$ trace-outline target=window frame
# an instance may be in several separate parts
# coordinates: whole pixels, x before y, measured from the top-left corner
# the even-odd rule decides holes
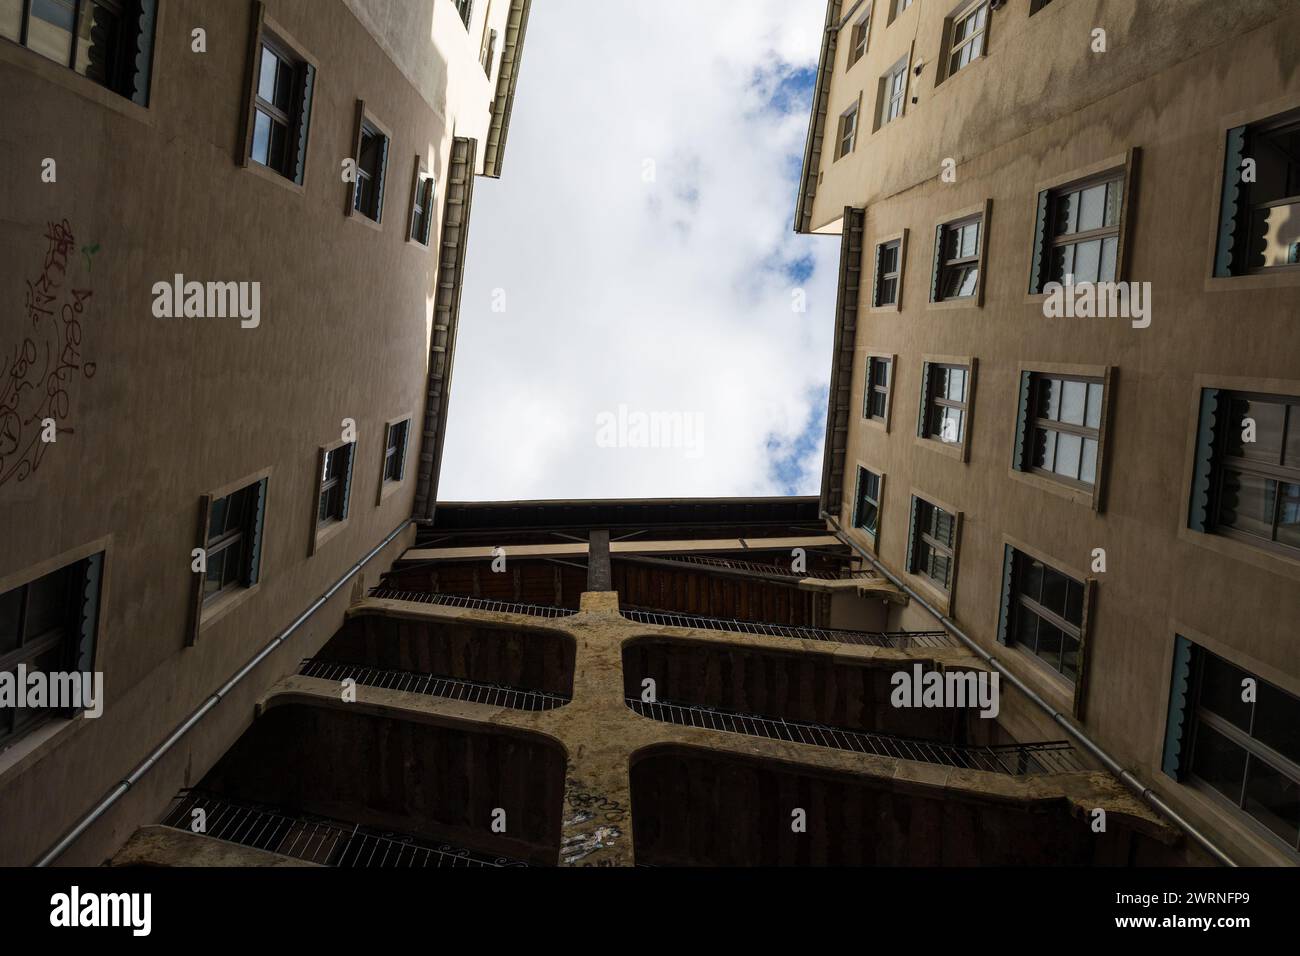
[[[859,461],[856,465],[856,477],[850,522],[851,528],[862,533],[869,540],[873,550],[878,552],[880,532],[882,525],[886,475],[881,471],[868,467]],[[874,476],[877,486],[875,499],[867,498],[876,508],[876,528],[874,532],[860,524],[860,511],[863,500],[863,480],[866,475]]]
[[[897,366],[897,358],[895,354],[873,351],[868,351],[864,359],[862,419],[871,425],[882,428],[888,434],[892,417],[892,404]],[[875,385],[872,376],[873,364],[884,363],[887,367],[887,381],[883,389]],[[872,397],[877,394],[883,395],[884,412],[882,416],[877,416],[872,413]]]
[[[901,119],[906,115],[907,97],[910,84],[911,62],[910,50],[908,55],[891,65],[878,80],[878,93],[873,132],[877,132],[882,129]],[[894,79],[901,76],[902,82],[901,90],[894,92]],[[895,115],[891,111],[896,101],[898,105],[898,111]]]
[[[470,29],[473,13],[473,0],[452,0],[459,19],[461,20],[467,31]]]
[[[364,100],[358,99],[356,103],[356,115],[352,153],[350,158],[356,163],[356,181],[347,184],[347,205],[345,211],[347,217],[382,232],[384,225],[384,211],[388,196],[388,174],[393,144],[393,136],[390,128],[376,117],[368,108]],[[381,139],[377,173],[366,173],[366,179],[375,179],[375,217],[371,216],[356,205],[360,198],[362,181],[361,150],[367,134]]]
[[[941,44],[941,56],[936,86],[939,85],[988,56],[988,42],[990,23],[992,16],[989,0],[964,0],[944,20]],[[958,27],[978,14],[982,8],[984,12],[984,25],[977,31],[954,45]],[[965,64],[954,69],[952,65],[953,58],[960,49],[973,43],[978,39],[980,43],[980,53]]]
[[[245,102],[239,151],[236,157],[237,166],[245,170],[300,194],[305,192],[309,163],[314,95],[320,64],[306,49],[265,12],[265,4],[258,0],[254,0],[246,63]],[[252,155],[259,98],[258,89],[263,47],[268,41],[276,55],[293,64],[296,92],[294,121],[287,136],[286,165],[293,167],[288,173],[253,159]],[[302,165],[296,161],[301,139]]]
[[[407,470],[409,462],[411,434],[413,427],[413,415],[409,412],[384,422],[384,441],[380,456],[378,489],[376,499],[377,506],[406,484]],[[389,452],[392,430],[400,426],[406,426],[401,448],[397,453],[401,455],[401,468],[399,477],[395,479],[388,478]]]
[[[958,566],[964,517],[961,511],[921,490],[913,488],[910,493],[909,524],[910,528],[908,545],[905,557],[905,567],[908,574],[939,600],[941,610],[950,616],[953,612],[958,580]],[[921,569],[919,557],[923,546],[947,555],[950,571],[946,588]],[[943,543],[921,528],[921,516],[925,508],[942,512],[952,520],[952,541],[950,545]]]
[[[1063,476],[1049,477],[1037,470],[1024,469],[1023,464],[1030,441],[1030,409],[1017,403],[1010,474],[1013,479],[1090,507],[1096,513],[1104,512],[1107,477],[1108,441],[1118,370],[1115,366],[1093,366],[1047,363],[1022,363],[1019,368],[1019,378],[1029,375],[1030,402],[1032,402],[1033,376],[1074,379],[1092,379],[1102,382],[1102,393],[1095,482],[1091,487],[1067,480]]]
[[[986,240],[982,216],[973,215],[941,224],[936,240],[939,245],[939,251],[936,257],[937,273],[935,302],[968,302],[978,298],[978,291],[982,282],[983,274],[981,259]],[[948,276],[957,270],[962,270],[972,266],[976,269],[976,289],[970,295],[943,295],[943,290]],[[972,226],[976,228],[977,244],[975,252],[969,256],[958,255],[949,259],[945,248],[952,234]]]
[[[900,15],[913,6],[913,0],[889,0],[890,4],[890,11],[887,26],[892,25]]]
[[[968,462],[978,367],[978,359],[973,356],[928,355],[922,355],[921,391],[917,425],[916,440],[927,448],[946,454],[964,463]],[[930,417],[935,404],[941,407],[958,408],[962,413],[962,430],[959,442],[946,442],[934,435],[930,427]],[[935,395],[935,377],[932,373],[935,368],[964,371],[965,375],[964,401],[959,402],[945,397],[941,399]]]
[[[1294,699],[1300,699],[1298,695],[1196,639],[1184,637],[1193,649],[1193,660],[1184,710],[1184,753],[1179,762],[1185,769],[1178,779],[1221,805],[1232,809],[1240,821],[1295,859],[1300,860],[1300,829],[1295,843],[1288,844],[1285,839],[1245,807],[1253,763],[1260,762],[1277,774],[1300,786],[1300,763],[1279,752],[1266,742],[1253,736],[1259,705],[1259,696],[1250,705],[1249,729],[1243,730],[1228,718],[1208,708],[1202,701],[1206,671],[1207,656],[1213,657],[1255,681],[1257,685],[1266,684],[1275,691]],[[1196,772],[1195,765],[1202,727],[1207,727],[1244,753],[1243,767],[1236,801]]]
[[[314,555],[328,541],[340,533],[350,523],[353,488],[353,476],[360,440],[346,441],[341,439],[319,447],[314,476],[312,503],[313,507],[309,556]],[[320,513],[323,496],[335,486],[341,486],[339,497],[339,516],[330,515],[322,519]],[[339,475],[331,482],[326,473],[327,463],[344,448],[349,449]]]
[[[196,547],[203,549],[206,557],[209,547],[211,508],[215,502],[264,483],[260,514],[256,510],[257,494],[252,495],[253,507],[245,517],[251,523],[246,532],[252,535],[252,552],[244,557],[249,564],[241,573],[241,586],[224,588],[211,600],[206,597],[206,572],[191,572],[193,577],[190,614],[187,629],[187,646],[193,646],[204,631],[257,593],[266,579],[268,543],[265,531],[270,505],[270,480],[273,468],[268,467],[220,487],[200,496]]]
[[[1086,686],[1086,651],[1094,582],[1086,576],[1081,576],[1050,559],[1016,545],[1008,544],[1012,566],[1009,572],[1009,617],[1006,623],[1006,645],[1015,649],[1032,662],[1039,670],[1055,679],[1058,684],[1077,690],[1073,710],[1076,716],[1082,715],[1082,691]],[[1043,568],[1080,587],[1080,622],[1075,624],[1023,593],[1018,559],[1042,564]],[[1077,676],[1073,680],[1060,668],[1053,665],[1016,635],[1021,607],[1075,641],[1077,645],[1075,661]]]
[[[1039,418],[1033,410],[1033,403],[1037,385],[1044,381],[1059,381],[1063,385],[1067,383],[1082,384],[1086,386],[1101,385],[1103,392],[1101,402],[1103,408],[1105,401],[1105,381],[1096,377],[1034,372],[1030,377],[1031,406],[1026,419],[1026,442],[1025,457],[1021,467],[1025,471],[1090,493],[1096,485],[1098,477],[1095,464],[1094,480],[1090,483],[1030,464],[1030,446],[1038,432],[1073,435],[1087,441],[1092,440],[1097,444],[1099,460],[1101,432],[1100,422],[1096,428],[1086,425],[1087,396],[1085,392],[1085,425],[1078,425],[1068,422]]]
[[[865,56],[870,46],[870,34],[874,9],[874,2],[867,4],[865,11],[854,20],[851,26],[848,59],[846,70],[851,68]]]
[[[422,157],[417,154],[415,158],[410,204],[408,215],[407,241],[428,248],[430,247],[434,222],[437,181],[435,174],[429,171]],[[417,234],[417,227],[423,222],[423,227]],[[426,203],[421,207],[422,196]],[[423,195],[427,188],[427,196]]]
[[[1215,288],[1217,283],[1229,283],[1236,279],[1236,287],[1241,287],[1242,280],[1255,279],[1252,283],[1267,286],[1281,280],[1278,284],[1293,285],[1300,281],[1300,261],[1270,266],[1250,263],[1223,273],[1219,267],[1226,202],[1228,197],[1227,182],[1228,140],[1239,128],[1242,132],[1243,157],[1259,154],[1259,139],[1285,131],[1300,133],[1300,103],[1281,104],[1274,102],[1248,115],[1236,114],[1221,121],[1219,172],[1215,182],[1220,201],[1214,204],[1214,230],[1210,244],[1210,267],[1207,288]],[[1234,237],[1238,230],[1251,228],[1258,210],[1284,205],[1300,207],[1300,182],[1296,192],[1276,199],[1259,202],[1251,194],[1253,184],[1243,183],[1238,179],[1239,204],[1233,200],[1238,212],[1232,217]]]
[[[874,245],[873,280],[869,307],[870,311],[893,312],[901,312],[902,306],[904,276],[906,271],[906,259],[908,251],[908,230],[904,229],[899,233],[879,238]],[[898,248],[897,273],[880,273],[882,249],[897,242]],[[894,301],[886,303],[879,301],[879,292],[882,278],[892,278],[896,280]]]
[[[1240,427],[1239,423],[1229,423],[1224,403],[1235,399],[1282,404],[1285,408],[1278,463],[1266,463],[1251,459],[1228,456],[1219,451],[1214,454],[1211,464],[1211,513],[1209,517],[1209,533],[1234,540],[1254,548],[1300,560],[1300,546],[1292,546],[1277,540],[1277,532],[1286,500],[1279,487],[1284,484],[1300,486],[1300,466],[1286,465],[1287,438],[1293,427],[1300,436],[1300,397],[1253,391],[1222,389],[1219,396],[1219,414],[1223,416],[1226,428],[1230,430]],[[1271,526],[1272,536],[1268,539],[1221,523],[1223,485],[1228,469],[1249,476],[1277,482],[1279,486],[1274,498]]]
[[[861,93],[851,106],[844,110],[840,115],[837,127],[835,153],[833,163],[855,152],[860,122]]]

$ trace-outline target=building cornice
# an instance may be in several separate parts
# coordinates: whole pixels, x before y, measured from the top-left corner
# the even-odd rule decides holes
[[[825,25],[814,89],[811,113],[801,172],[794,221],[794,232],[799,233],[810,233],[813,202],[815,195],[827,114],[831,76],[833,72],[842,0],[828,0]]]
[[[483,175],[495,178],[500,177],[507,136],[512,112],[528,19],[532,0],[512,0],[507,22],[496,91],[485,144]]]

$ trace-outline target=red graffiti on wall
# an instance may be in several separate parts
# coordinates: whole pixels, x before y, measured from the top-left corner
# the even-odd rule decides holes
[[[73,428],[64,424],[72,413],[69,389],[81,376],[93,379],[97,366],[82,360],[82,329],[81,318],[92,291],[71,285],[67,275],[68,259],[76,244],[69,221],[49,224],[45,237],[48,243],[41,274],[36,280],[26,282],[24,308],[29,332],[10,351],[0,376],[0,487],[13,478],[22,483],[38,469],[50,445],[48,422],[53,422],[55,436],[75,433]]]

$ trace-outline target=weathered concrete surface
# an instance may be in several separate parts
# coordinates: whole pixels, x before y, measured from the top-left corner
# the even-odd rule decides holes
[[[216,867],[316,867],[316,864],[260,850],[165,826],[147,826],[138,830],[114,856],[110,865],[117,867],[128,866],[149,866],[162,867],[185,866]]]

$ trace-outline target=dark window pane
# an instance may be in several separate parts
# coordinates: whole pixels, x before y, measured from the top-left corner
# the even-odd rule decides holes
[[[268,151],[267,165],[282,173],[286,173],[288,138],[288,127],[281,123],[273,120],[270,129],[270,141]]]
[[[0,595],[0,656],[16,648],[19,642],[18,630],[19,626],[23,592],[23,588],[19,587]]]
[[[1067,592],[1065,610],[1063,616],[1065,620],[1077,626],[1082,626],[1084,585],[1071,579],[1067,583]]]
[[[1058,380],[1049,378],[1037,378],[1037,399],[1036,403],[1037,417],[1046,420],[1056,421],[1060,419],[1061,409],[1061,396],[1062,382]]]
[[[1064,637],[1059,629],[1045,621],[1041,621],[1038,630],[1038,644],[1036,653],[1043,660],[1057,670],[1061,670],[1061,653]]]
[[[90,0],[82,0],[83,6],[78,31],[76,62],[75,69],[95,82],[110,88],[119,86],[118,75],[121,59],[125,52],[123,48],[122,22],[116,12],[104,4]]]
[[[880,261],[880,268],[882,273],[893,273],[897,272],[899,247],[897,243],[890,243],[883,246],[881,250]]]
[[[67,626],[71,611],[69,586],[72,574],[77,566],[67,569],[63,569],[38,579],[28,586],[28,603],[26,617],[24,643],[30,643],[34,638]]]
[[[1291,467],[1300,467],[1300,405],[1292,405],[1290,412],[1290,422],[1286,442],[1286,450],[1285,463]]]
[[[1278,542],[1295,548],[1300,548],[1300,484],[1284,484],[1280,486],[1282,497],[1277,535]]]
[[[1030,599],[1041,602],[1045,566],[1040,562],[1018,554],[1017,558],[1021,565],[1021,571],[1019,592]]]
[[[879,299],[877,304],[882,305],[894,304],[897,300],[897,278],[890,278],[882,279],[879,284]]]
[[[1062,674],[1072,682],[1077,682],[1080,642],[1071,636],[1063,634],[1062,638],[1061,665],[1060,669]]]
[[[1252,736],[1294,762],[1300,765],[1300,699],[1293,696],[1263,681],[1259,681]]]
[[[253,139],[251,151],[251,159],[263,165],[269,165],[269,156],[271,137],[271,118],[261,110],[257,110],[255,114]]]
[[[1049,610],[1063,617],[1065,616],[1065,610],[1069,580],[1057,572],[1051,569],[1045,569],[1043,583],[1043,592],[1039,603]]]
[[[293,98],[296,85],[294,71],[291,65],[281,60],[278,65],[277,75],[275,83],[275,92],[274,105],[287,114],[291,113],[293,106]]]
[[[883,419],[885,417],[886,405],[886,397],[885,393],[873,390],[870,401],[870,409],[869,413],[871,417]]]
[[[1297,846],[1297,838],[1300,833],[1300,784],[1281,773],[1257,757],[1252,756],[1246,790],[1245,810],[1293,847]]]
[[[1258,476],[1246,475],[1225,468],[1219,504],[1219,524],[1268,539],[1272,539],[1272,523],[1278,483]]]
[[[1192,769],[1193,773],[1220,792],[1235,804],[1240,805],[1242,784],[1245,772],[1246,751],[1201,721],[1196,724]]]
[[[226,549],[207,557],[207,573],[204,585],[205,596],[212,596],[220,591],[225,565],[230,549]]]
[[[226,517],[228,509],[229,497],[214,500],[210,506],[209,517],[209,541],[219,537],[224,531],[226,527]]]
[[[1242,701],[1243,681],[1250,675],[1230,663],[1210,653],[1203,653],[1200,701],[1201,707],[1212,712],[1243,730],[1249,731],[1252,704]]]
[[[1014,634],[1015,640],[1033,651],[1037,646],[1037,632],[1039,617],[1023,605],[1018,605],[1016,612]]]
[[[1286,406],[1280,403],[1235,398],[1231,403],[1231,413],[1228,421],[1229,455],[1274,464],[1280,463],[1286,415]],[[1255,421],[1255,442],[1242,441],[1247,418]]]

